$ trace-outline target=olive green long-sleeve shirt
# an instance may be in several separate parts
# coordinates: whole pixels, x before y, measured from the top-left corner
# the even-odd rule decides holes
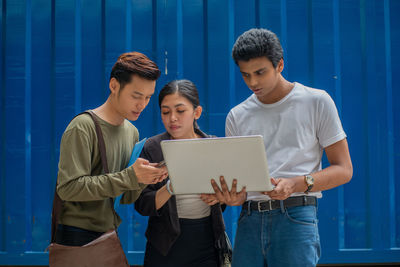
[[[139,137],[136,127],[126,120],[122,125],[114,126],[97,117],[104,137],[108,166],[110,173],[104,175],[94,122],[89,115],[83,114],[72,120],[63,134],[60,147],[60,156],[57,183],[57,191],[61,199],[65,201],[59,223],[99,232],[105,232],[118,226],[121,221],[118,215],[114,216],[111,206],[110,198],[114,198],[126,191],[134,191],[133,201],[139,196],[145,185],[138,183],[133,167],[125,168],[129,161],[132,150]]]

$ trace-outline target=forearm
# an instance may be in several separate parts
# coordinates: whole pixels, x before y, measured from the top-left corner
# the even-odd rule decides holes
[[[332,165],[320,171],[309,174],[314,178],[314,183],[313,188],[309,191],[312,192],[323,191],[331,189],[337,187],[350,181],[352,174],[352,169],[347,168],[337,165]],[[295,186],[293,192],[305,192],[307,189],[307,185],[305,181],[304,176],[298,176],[288,179],[293,179]]]
[[[94,176],[81,176],[74,179],[66,180],[63,175],[63,172],[59,173],[59,184],[57,187],[57,191],[61,199],[68,201],[87,201],[100,200],[112,197],[113,198],[129,190],[142,190],[142,189],[132,168],[128,168],[120,172],[113,173]]]
[[[166,187],[168,185],[165,185],[159,189],[156,193],[155,201],[156,203],[156,209],[158,210],[163,207],[166,202],[170,199],[171,195],[168,191]]]
[[[346,183],[350,181],[352,177],[353,171],[351,166],[346,167],[338,165],[332,165],[322,170],[311,174],[314,179],[314,185],[311,191],[323,191],[331,189],[337,187]],[[303,184],[306,191],[306,185],[304,181],[304,176],[303,179]]]

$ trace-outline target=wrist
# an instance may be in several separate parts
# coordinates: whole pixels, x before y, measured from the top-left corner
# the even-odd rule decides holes
[[[313,189],[314,185],[314,177],[309,174],[308,175],[304,175],[304,182],[306,185],[306,190],[303,192],[307,194]]]
[[[169,179],[166,184],[166,188],[168,192],[171,196],[175,194],[174,193],[171,187],[171,184]]]
[[[303,193],[307,190],[308,186],[306,182],[305,181],[305,175],[301,175],[303,176],[298,176],[296,180],[296,188],[295,192]]]
[[[134,164],[133,163],[130,167],[130,168],[133,172],[134,176],[135,176],[138,183],[143,183],[143,180],[137,175],[137,171]]]

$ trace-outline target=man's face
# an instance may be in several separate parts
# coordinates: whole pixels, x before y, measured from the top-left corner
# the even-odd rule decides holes
[[[247,61],[238,61],[238,65],[243,78],[246,84],[254,93],[261,102],[265,103],[269,103],[274,98],[274,94],[278,93],[275,89],[277,88],[277,84],[281,77],[281,73],[283,69],[283,60],[281,59],[276,68],[274,68],[271,61],[265,57],[257,57],[259,58],[254,58]]]
[[[132,121],[136,121],[139,117],[142,112],[149,102],[151,97],[154,93],[156,82],[142,78],[137,75],[133,75],[131,82],[127,84],[121,89],[118,82],[114,78],[110,83],[110,87],[115,86],[111,91],[115,100],[114,103],[114,107],[119,114],[123,117],[127,119]]]

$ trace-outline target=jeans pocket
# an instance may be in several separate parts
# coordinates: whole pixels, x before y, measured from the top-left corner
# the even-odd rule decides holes
[[[242,209],[240,214],[238,218],[238,224],[240,224],[244,219],[245,218],[247,217],[247,210]]]
[[[306,225],[317,226],[318,220],[316,216],[316,207],[314,206],[297,206],[299,207],[294,207],[286,208],[285,214],[288,219],[292,222],[294,223]]]

